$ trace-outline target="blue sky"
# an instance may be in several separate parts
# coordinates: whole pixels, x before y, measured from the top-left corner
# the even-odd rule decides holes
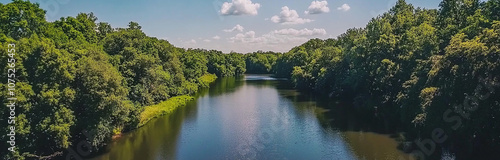
[[[395,0],[320,0],[313,2],[315,0],[162,0],[146,0],[140,1],[126,0],[31,0],[39,3],[47,12],[47,20],[53,21],[65,16],[75,16],[81,12],[92,12],[98,17],[98,21],[108,22],[114,27],[126,27],[129,21],[138,22],[142,27],[143,31],[149,36],[167,40],[176,46],[187,48],[196,48],[215,49],[227,52],[233,51],[245,53],[259,50],[285,52],[296,46],[301,44],[312,38],[319,38],[324,39],[338,36],[349,28],[365,26],[371,18],[390,9],[397,2]],[[407,0],[407,2],[419,7],[428,8],[438,8],[440,0]],[[11,0],[0,0],[4,4]]]

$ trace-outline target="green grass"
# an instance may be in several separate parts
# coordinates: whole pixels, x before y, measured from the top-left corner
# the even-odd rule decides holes
[[[146,106],[143,112],[141,112],[138,127],[140,127],[144,125],[151,120],[162,115],[171,113],[176,109],[179,107],[183,107],[184,106],[190,101],[194,99],[192,96],[184,95],[183,96],[179,96],[173,97],[156,105]]]
[[[214,74],[206,74],[202,76],[197,80],[200,82],[201,87],[209,87],[209,84],[213,82],[217,79],[217,76]]]
[[[147,106],[145,107],[143,113],[142,111],[139,117],[139,123],[137,127],[138,128],[144,125],[150,121],[151,120],[160,116],[171,113],[176,109],[179,107],[181,107],[185,106],[188,102],[194,99],[194,97],[187,95],[182,95],[184,96],[179,96],[173,97],[167,100],[155,105]],[[200,84],[200,87],[209,87],[209,84],[213,82],[218,78],[215,74],[206,74],[202,76],[198,79],[198,80]]]

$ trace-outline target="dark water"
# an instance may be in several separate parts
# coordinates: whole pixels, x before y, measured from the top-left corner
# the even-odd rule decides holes
[[[387,135],[364,131],[358,127],[360,123],[356,121],[356,117],[344,112],[344,108],[350,107],[339,103],[315,99],[311,95],[298,92],[289,88],[288,82],[277,80],[266,76],[248,75],[244,78],[222,78],[212,85],[210,89],[204,89],[197,96],[195,101],[171,114],[152,121],[143,127],[124,136],[110,144],[104,154],[97,157],[96,160],[130,160],[197,159],[375,159],[379,160],[404,158],[410,159],[408,155],[397,148],[398,144],[396,140]]]

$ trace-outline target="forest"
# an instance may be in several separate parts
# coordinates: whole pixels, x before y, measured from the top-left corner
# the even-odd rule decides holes
[[[389,11],[371,19],[365,27],[349,29],[335,39],[313,39],[284,53],[258,51],[253,53],[225,53],[214,50],[177,48],[167,41],[147,36],[137,22],[130,22],[127,28],[114,28],[106,22],[99,22],[93,13],[81,13],[74,17],[64,17],[49,23],[45,18],[45,12],[38,4],[20,0],[14,0],[7,4],[0,4],[0,66],[4,71],[8,69],[8,44],[15,44],[16,58],[15,92],[17,105],[15,121],[16,139],[16,152],[8,152],[9,143],[0,143],[0,155],[6,155],[6,159],[41,159],[62,156],[73,143],[88,138],[93,148],[102,148],[116,135],[135,129],[150,119],[170,110],[162,107],[186,102],[201,87],[207,87],[217,77],[231,77],[246,74],[272,74],[276,77],[288,78],[296,89],[351,102],[356,110],[364,112],[377,123],[383,126],[378,132],[404,131],[404,139],[411,142],[433,138],[437,128],[446,135],[447,141],[436,142],[438,150],[448,150],[456,154],[458,159],[472,159],[476,156],[499,154],[500,142],[500,98],[498,89],[500,85],[500,0],[491,0],[484,2],[477,0],[443,0],[437,9],[423,9],[399,0]],[[0,122],[0,139],[7,139],[9,110],[7,106],[7,84],[3,80],[0,84]],[[440,152],[422,153],[435,159]],[[90,138],[83,135],[81,131],[90,131]],[[8,77],[7,72],[1,72],[1,77]]]
[[[379,132],[389,132],[395,130],[406,132],[404,136],[408,141],[430,139],[437,135],[448,140],[435,142],[437,150],[447,150],[456,154],[457,159],[476,159],[473,157],[491,155],[491,159],[498,159],[500,146],[500,99],[498,88],[500,84],[500,0],[492,0],[482,2],[475,0],[445,0],[440,3],[439,9],[424,9],[412,6],[403,0],[399,0],[388,12],[374,18],[363,28],[352,28],[337,38],[324,40],[314,39],[292,49],[278,58],[273,69],[275,76],[290,78],[297,89],[310,90],[331,97],[340,97],[352,101],[357,110],[372,114],[367,114],[384,127]],[[420,154],[438,159],[441,152]]]
[[[63,17],[53,22],[46,22],[45,11],[36,4],[27,1],[15,0],[8,4],[0,4],[0,54],[1,68],[7,70],[8,44],[15,44],[16,88],[15,92],[17,103],[15,122],[16,138],[16,152],[7,151],[8,143],[1,143],[0,155],[6,155],[5,159],[40,159],[60,156],[73,143],[85,138],[82,134],[83,131],[89,132],[91,147],[102,148],[114,135],[131,130],[160,113],[151,113],[162,102],[184,103],[190,99],[181,96],[195,94],[200,87],[209,87],[208,83],[213,82],[217,76],[237,76],[245,73],[245,61],[243,55],[234,53],[225,54],[221,52],[196,49],[185,49],[174,47],[168,41],[146,36],[141,30],[141,25],[131,21],[127,28],[114,28],[108,23],[98,22],[93,13],[82,13],[74,17]],[[0,99],[2,99],[0,121],[7,122],[9,111],[6,100],[8,91],[6,82],[2,80]],[[7,135],[9,130],[6,123],[1,123],[0,136],[2,140],[8,139]],[[1,77],[7,77],[7,72],[2,72]]]

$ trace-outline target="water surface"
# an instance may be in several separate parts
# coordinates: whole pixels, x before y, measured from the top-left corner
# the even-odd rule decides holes
[[[198,93],[197,98],[186,106],[179,109],[172,114],[153,120],[145,126],[125,135],[111,143],[103,154],[94,159],[99,160],[152,160],[175,159],[384,159],[397,159],[401,157],[410,159],[408,155],[397,148],[398,144],[396,140],[388,135],[374,133],[360,129],[356,116],[346,113],[346,109],[351,106],[329,100],[317,100],[311,94],[301,93],[293,90],[287,82],[264,75],[248,75],[243,78],[221,78],[208,89],[203,89]]]

